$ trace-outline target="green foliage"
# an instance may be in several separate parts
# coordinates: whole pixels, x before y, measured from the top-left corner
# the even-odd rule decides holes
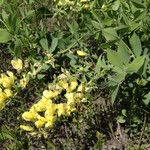
[[[0,36],[1,34],[0,39],[0,43],[6,43],[12,39],[11,35],[6,29],[2,29],[1,27],[0,32]]]
[[[110,115],[114,114],[112,121],[115,128],[118,123],[130,132],[135,131],[139,132],[145,116],[149,116],[150,90],[149,91],[150,81],[150,48],[149,44],[150,38],[150,2],[147,0],[132,0],[128,1],[120,0],[88,0],[84,2],[77,0],[74,1],[60,0],[53,1],[49,0],[42,1],[38,0],[12,0],[11,2],[7,0],[0,0],[0,53],[2,54],[0,57],[1,62],[0,71],[2,73],[8,70],[14,70],[9,65],[11,59],[19,58],[23,60],[24,70],[19,74],[15,73],[18,79],[22,79],[23,75],[28,75],[31,79],[28,83],[27,87],[21,91],[20,87],[16,83],[14,99],[6,104],[8,108],[0,113],[3,121],[6,126],[10,126],[7,133],[5,129],[1,128],[0,143],[7,143],[7,139],[11,143],[15,143],[13,148],[8,146],[8,149],[23,149],[27,141],[29,148],[33,144],[32,138],[23,132],[19,132],[18,126],[22,123],[20,115],[31,105],[37,101],[37,96],[40,97],[41,93],[48,83],[53,83],[59,74],[63,73],[67,70],[70,73],[80,82],[86,83],[89,88],[86,94],[86,98],[79,108],[79,112],[73,114],[68,120],[62,117],[63,123],[58,122],[54,129],[50,130],[48,136],[50,138],[43,140],[41,136],[37,138],[43,146],[50,149],[55,149],[58,143],[58,149],[70,149],[76,143],[76,149],[81,149],[78,147],[91,147],[95,149],[100,149],[105,143],[103,138],[104,130],[92,124],[93,120],[101,120],[103,117],[98,118],[98,115],[94,111],[95,106],[94,97],[97,89],[101,89],[99,93],[106,90],[105,97],[111,103],[112,109]],[[11,114],[11,110],[18,115],[16,127],[12,125],[16,119]],[[87,55],[83,57],[77,54],[78,50],[85,52]],[[58,132],[64,130],[67,137],[62,138]],[[25,141],[20,142],[18,137],[25,136]],[[104,100],[99,100],[99,103],[108,103]],[[72,131],[74,125],[78,130]],[[17,128],[16,134],[12,131]],[[103,114],[103,110],[100,111],[99,114]],[[111,121],[104,123],[108,125]],[[100,134],[97,138],[96,132]],[[68,142],[64,143],[64,138]]]

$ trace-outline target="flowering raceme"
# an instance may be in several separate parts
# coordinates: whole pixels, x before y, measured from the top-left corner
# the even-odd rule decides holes
[[[6,71],[5,73],[1,73],[0,76],[0,87],[3,89],[0,89],[0,110],[2,110],[5,106],[7,99],[13,96],[13,92],[12,88],[14,87],[16,79],[17,79],[13,72],[11,71]],[[13,68],[17,70],[18,73],[21,69],[22,71],[23,65],[23,63],[21,59],[14,59],[16,60],[11,60],[11,64]],[[23,79],[20,80],[19,83],[20,81],[20,86],[23,88],[25,88],[28,82],[28,78],[24,75],[23,74]]]
[[[9,89],[4,89],[4,91],[2,91],[1,87],[0,89],[0,110],[2,110],[5,106],[5,104],[8,98],[12,97],[13,94],[11,90]]]
[[[14,84],[15,77],[13,73],[14,72],[9,71],[8,70],[6,75],[6,73],[2,73],[0,76],[0,86],[3,88],[0,88],[0,110],[2,110],[4,108],[8,98],[12,97],[13,95],[13,93],[11,89]]]
[[[1,74],[0,81],[0,85],[1,83],[3,87],[6,88],[11,88],[12,87],[14,83],[15,77],[13,73],[14,72],[8,71],[7,70],[7,74]]]
[[[51,85],[50,84],[48,85],[49,89],[44,90],[43,93],[42,98],[30,108],[30,110],[25,112],[22,114],[22,118],[26,121],[31,122],[35,129],[41,129],[39,128],[45,129],[49,128],[51,129],[54,125],[57,120],[57,118],[62,116],[66,117],[71,115],[71,113],[76,111],[77,110],[76,105],[81,102],[84,97],[84,92],[85,92],[83,83],[79,84],[78,85],[78,81],[75,79],[70,79],[66,76],[63,74],[61,74],[58,78],[57,82],[55,84]],[[66,102],[61,102],[57,104],[53,103],[58,99],[63,100],[65,97]],[[26,130],[28,129],[24,128],[24,125],[23,124],[20,128]],[[62,97],[62,92],[64,96]],[[64,92],[65,90],[65,94]]]
[[[71,91],[75,90],[78,85],[78,82],[75,80],[74,80],[70,82],[70,85],[67,89],[68,92],[73,92]]]

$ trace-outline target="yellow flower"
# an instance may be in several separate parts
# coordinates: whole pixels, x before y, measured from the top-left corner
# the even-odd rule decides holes
[[[38,128],[42,128],[46,122],[42,120],[38,120],[35,122],[35,126]]]
[[[53,116],[56,110],[56,104],[49,104],[51,105],[47,106],[47,110],[45,112],[45,118],[48,116]]]
[[[45,128],[52,128],[54,125],[55,124],[49,121],[45,124]]]
[[[34,131],[34,128],[30,127],[32,126],[20,125],[20,128],[26,131]]]
[[[37,113],[37,111],[34,105],[36,104],[33,104],[30,109],[29,112],[32,112]]]
[[[46,90],[44,91],[43,92],[43,96],[48,99],[50,99],[58,96],[59,92],[60,91],[56,91]]]
[[[12,90],[8,89],[5,89],[4,91],[7,97],[8,98],[13,96],[13,94]]]
[[[77,110],[76,109],[73,105],[71,106],[72,105],[67,105],[67,114],[70,115],[72,111],[73,112]]]
[[[68,88],[68,83],[66,81],[62,80],[58,82],[60,83],[59,84],[63,89],[67,90]]]
[[[15,77],[13,73],[9,71],[7,71],[7,74],[9,75],[3,74],[1,74],[1,84],[2,84],[4,88],[11,88],[14,83]]]
[[[37,112],[44,112],[46,110],[46,106],[45,103],[44,103],[40,101],[36,104],[34,104],[34,106]]]
[[[15,60],[11,60],[11,63],[14,69],[19,70],[21,70],[23,66],[23,63],[21,59],[17,59]]]
[[[43,93],[43,97],[48,98],[46,99],[50,99],[51,98],[53,94],[52,91],[46,90],[44,90]]]
[[[57,104],[57,112],[58,116],[65,115],[66,113],[66,108],[67,104],[65,103],[59,103],[61,104]]]
[[[0,103],[5,101],[7,98],[7,97],[6,93],[5,93],[1,91],[0,94]]]
[[[50,122],[54,123],[56,119],[56,116],[52,115],[54,116],[50,116],[50,114],[48,117],[48,114],[45,118],[47,122]]]
[[[75,80],[74,80],[70,82],[70,85],[68,89],[66,90],[69,92],[73,92],[71,91],[75,90],[78,84],[79,83]]]
[[[49,116],[49,117],[46,124],[45,123],[45,128],[52,128],[53,127],[56,120],[56,117],[54,116]]]
[[[84,87],[82,83],[78,86],[77,91],[79,92],[83,92],[84,91]]]
[[[29,80],[24,74],[23,77],[20,81],[20,85],[23,89],[24,88],[27,86]]]
[[[54,97],[57,97],[60,93],[61,92],[56,90],[54,91],[53,92]]]
[[[52,100],[47,98],[44,96],[43,95],[40,101],[46,103],[47,104],[51,104],[52,102]]]
[[[77,54],[82,57],[87,56],[87,53],[83,51],[77,50]]]
[[[66,74],[63,73],[59,75],[58,78],[60,80],[67,78]],[[68,73],[68,72],[67,71],[67,73]]]
[[[33,111],[34,112],[30,111],[26,111],[28,112],[24,112],[22,115],[22,118],[27,121],[32,121],[36,118],[37,114],[37,113]]]
[[[53,102],[51,100],[44,97],[42,97],[42,99],[36,104],[34,104],[34,106],[37,112],[42,112],[46,111],[46,108]]]
[[[5,107],[5,103],[0,101],[0,111]]]
[[[46,119],[43,117],[39,115],[37,115],[36,119],[37,119],[39,120],[35,121],[35,125],[38,129],[39,128],[43,127],[46,122]]]
[[[44,122],[46,122],[46,119],[40,115],[37,115],[36,119],[40,120]]]
[[[55,89],[59,91],[60,94],[62,90],[62,88],[57,82],[55,85]],[[51,87],[49,83],[49,85],[49,90]]]
[[[78,103],[83,99],[84,95],[83,93],[76,93],[75,95],[76,103]]]
[[[66,93],[65,96],[67,100],[67,104],[70,105],[70,104],[74,104],[75,100],[74,97],[74,93]]]

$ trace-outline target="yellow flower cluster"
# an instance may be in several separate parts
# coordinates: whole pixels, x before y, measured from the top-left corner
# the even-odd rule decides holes
[[[12,88],[14,84],[15,86],[15,80],[16,78],[13,72],[9,71],[5,72],[7,73],[1,73],[0,76],[0,110],[2,110],[5,106],[6,103],[8,99],[9,98],[13,96],[13,93]],[[23,67],[23,63],[21,59],[13,59],[15,60],[11,60],[11,64],[13,68],[17,70],[17,72],[20,72],[21,71]],[[27,83],[26,79],[25,81],[25,76],[24,78],[20,80],[20,85],[21,87],[25,87]]]
[[[31,122],[33,126],[39,129],[49,129],[53,127],[55,122],[58,117],[63,116],[70,116],[72,112],[75,112],[76,110],[76,105],[81,102],[81,101],[84,97],[84,86],[82,83],[78,85],[78,84],[77,80],[73,79],[67,80],[67,76],[66,76],[63,74],[61,74],[58,78],[57,82],[54,84],[49,84],[48,89],[49,90],[44,90],[43,93],[42,98],[30,108],[30,110],[25,112],[22,114],[22,118],[26,121]],[[26,125],[21,125],[20,128],[27,131],[33,131],[33,127]],[[55,103],[56,99],[57,100],[63,101],[58,104]]]
[[[13,59],[15,60],[11,60],[11,63],[14,69],[16,69],[19,74],[20,72],[23,68],[23,63],[21,59]],[[25,88],[27,85],[29,81],[29,75],[27,75],[23,74],[23,78],[19,80],[21,81],[19,81],[20,87]]]
[[[8,71],[7,70],[7,74],[3,73],[0,75],[0,86],[3,88],[0,88],[0,110],[2,110],[5,106],[5,104],[8,98],[12,97],[13,93],[11,89],[14,83],[15,77],[13,73],[14,72]]]
[[[14,69],[16,69],[19,74],[20,72],[23,68],[23,63],[21,59],[13,59],[15,60],[11,60],[11,63]],[[25,88],[28,82],[29,81],[28,76],[27,77],[24,73],[22,80],[21,78],[19,82],[21,87],[24,88]]]

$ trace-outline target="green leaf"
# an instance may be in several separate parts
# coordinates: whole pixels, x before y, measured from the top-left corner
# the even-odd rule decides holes
[[[26,14],[25,18],[28,19],[32,18],[35,14],[35,10],[29,10]]]
[[[42,74],[38,74],[37,77],[40,81],[42,79],[46,76]]]
[[[144,11],[139,13],[136,17],[134,21],[135,22],[139,23],[139,21],[144,19],[143,18],[147,15],[147,11],[146,10]],[[139,24],[139,25],[140,25],[141,24]]]
[[[22,48],[22,43],[20,39],[18,37],[15,42],[15,48],[14,46],[15,55],[16,57],[20,57],[21,56]]]
[[[67,57],[70,58],[70,64],[73,68],[75,66],[77,61],[77,57],[74,55],[70,53],[69,54],[68,52]]]
[[[103,30],[103,34],[107,41],[113,41],[118,39],[118,36],[116,30],[113,28],[106,28],[104,29]]]
[[[6,43],[12,39],[12,37],[10,33],[5,29],[0,28],[0,43]]]
[[[14,18],[13,24],[12,25],[12,29],[14,25],[15,26],[14,31],[15,34],[17,34],[20,28],[21,20],[19,19],[20,18],[15,15]]]
[[[140,68],[141,68],[144,63],[145,59],[145,56],[140,56],[136,58],[135,58],[131,63],[127,65],[127,70],[125,70],[129,73],[137,73]]]
[[[117,11],[118,10],[120,5],[120,1],[118,0],[117,1],[116,0],[112,6],[112,10]]]
[[[125,123],[126,121],[124,118],[124,116],[118,116],[117,118],[117,122],[121,123]]]
[[[140,2],[136,0],[131,0],[132,4],[135,4],[133,5],[137,8],[145,8],[145,7],[144,3]]]
[[[91,20],[91,22],[95,28],[100,30],[101,28],[102,30],[102,24],[101,24],[98,22],[93,20],[92,22]]]
[[[130,56],[129,52],[128,48],[129,49],[127,45],[121,40],[118,47],[118,54],[123,64],[128,64],[129,60],[130,60]]]
[[[50,49],[49,50],[50,54],[51,52],[52,54],[53,50],[54,52],[58,44],[58,38],[53,38]]]
[[[119,68],[119,69],[116,67],[115,69],[116,69],[116,71],[117,73],[113,76],[113,80],[119,84],[121,84],[121,82],[125,80],[126,73],[122,71],[121,73]],[[117,69],[116,68],[117,68]]]
[[[127,112],[126,109],[122,109],[122,115],[127,117],[126,112]]]
[[[49,65],[45,64],[43,64],[40,69],[41,72],[43,72],[47,71],[50,67]]]
[[[134,54],[135,54],[136,57],[140,56],[142,51],[142,48],[140,40],[136,33],[134,33],[130,39],[130,44]]]
[[[8,15],[5,10],[2,9],[2,13],[1,13],[3,21],[5,22],[8,18]]]
[[[125,23],[125,25],[129,25],[129,20],[127,16],[123,11],[122,13],[123,20]]]
[[[14,13],[15,14],[9,14],[8,18],[7,16],[4,16],[7,14],[3,14],[4,20],[5,18],[5,23],[7,27],[7,28],[9,31],[10,32],[13,34],[17,34],[20,28],[20,22],[21,22],[18,16]]]
[[[31,4],[35,2],[35,0],[29,0],[29,4]]]
[[[109,62],[113,65],[117,67],[123,68],[122,58],[121,60],[119,53],[115,51],[111,50],[107,50],[107,57]]]
[[[40,40],[40,43],[43,49],[48,51],[49,50],[48,46],[48,42],[46,38],[44,38]]]
[[[71,24],[67,23],[68,27],[70,28],[70,32],[73,34],[76,34],[78,31],[79,26],[77,22],[74,20],[73,21]]]
[[[5,0],[0,0],[0,5],[2,5],[4,1]]]
[[[133,31],[140,27],[139,21],[137,24],[134,20],[133,22],[132,22],[129,24],[131,32],[132,31]]]
[[[113,105],[115,101],[119,90],[119,85],[115,86],[114,85],[111,95],[111,99]]]
[[[102,67],[102,59],[101,61],[102,57],[101,55],[98,59],[98,61],[97,61],[95,69],[95,73],[99,73]]]
[[[143,101],[145,105],[148,105],[150,102],[150,98],[148,99],[144,99]]]
[[[150,102],[150,92],[143,97],[146,98],[142,101],[146,104],[144,105],[148,105]]]

